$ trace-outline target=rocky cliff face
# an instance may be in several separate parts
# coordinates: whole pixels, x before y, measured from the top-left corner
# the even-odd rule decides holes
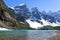
[[[5,4],[3,0],[0,0],[0,27],[1,27],[9,29],[25,29],[25,24],[19,23],[16,19],[13,14],[15,12],[13,10],[8,8]]]

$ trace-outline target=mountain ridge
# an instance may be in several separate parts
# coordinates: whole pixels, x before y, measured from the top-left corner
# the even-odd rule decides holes
[[[30,9],[26,7],[28,6],[25,4],[21,6],[19,5],[20,6],[15,6],[14,8],[15,14],[19,14],[17,15],[15,15],[18,16],[17,18],[16,16],[16,18],[20,21],[19,18],[21,16],[19,16],[18,15],[22,14],[20,15],[23,15],[24,19],[26,20],[30,20],[30,21],[39,23],[40,24],[45,26],[48,25],[55,26],[60,26],[60,20],[59,22],[60,18],[59,20],[60,15],[59,12],[60,14],[59,10],[58,12],[51,12],[51,11],[47,13],[48,12],[42,11],[44,12],[40,12],[37,8],[38,7],[31,8],[31,10],[29,10]],[[32,27],[34,26],[32,24],[33,24],[35,23],[31,23],[30,26],[32,25]],[[29,9],[27,10],[25,9]],[[24,5],[25,5],[25,6],[24,7]],[[27,12],[26,13],[26,11],[27,11]],[[25,15],[26,15],[26,16],[25,17]],[[27,16],[27,19],[26,18]],[[28,21],[28,23],[29,23],[29,22]],[[45,22],[45,23],[44,24],[44,22]],[[53,24],[54,25],[52,25],[52,24]],[[45,24],[46,24],[46,25],[45,25]]]

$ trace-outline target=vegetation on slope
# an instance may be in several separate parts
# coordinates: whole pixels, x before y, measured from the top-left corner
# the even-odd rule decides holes
[[[55,27],[48,25],[49,26],[44,26],[41,28],[38,29],[40,30],[60,30],[60,26],[55,26]]]

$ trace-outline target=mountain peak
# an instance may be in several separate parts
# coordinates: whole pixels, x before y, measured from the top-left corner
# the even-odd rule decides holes
[[[27,4],[23,3],[18,6],[23,6]]]
[[[9,7],[12,9],[14,9],[14,7]]]

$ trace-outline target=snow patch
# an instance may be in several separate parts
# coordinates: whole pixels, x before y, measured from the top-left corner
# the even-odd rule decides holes
[[[23,3],[18,6],[21,6],[26,5]]]
[[[0,29],[1,30],[9,30],[11,29],[1,28]]]
[[[60,26],[60,23],[56,22],[57,23],[52,22],[54,23],[50,23],[48,20],[44,20],[42,17],[42,20],[39,21],[42,21],[44,27],[45,26],[49,25],[54,27],[55,26]]]
[[[9,7],[13,9],[15,8],[13,7]]]
[[[31,28],[35,28],[38,29],[38,27],[42,27],[44,26],[39,23],[34,21],[35,22],[29,21],[31,20],[26,20],[29,24]]]
[[[46,20],[43,19],[43,18],[40,20],[43,24],[43,26],[50,25],[51,23]]]
[[[56,26],[60,26],[60,23],[59,22],[53,23],[55,22],[51,23],[47,20],[44,20],[43,17],[40,21],[44,24],[39,23],[35,21],[34,22],[30,20],[31,19],[26,20],[27,24],[28,22],[31,28],[36,28],[37,29],[42,27],[45,26],[49,25],[55,27]]]

